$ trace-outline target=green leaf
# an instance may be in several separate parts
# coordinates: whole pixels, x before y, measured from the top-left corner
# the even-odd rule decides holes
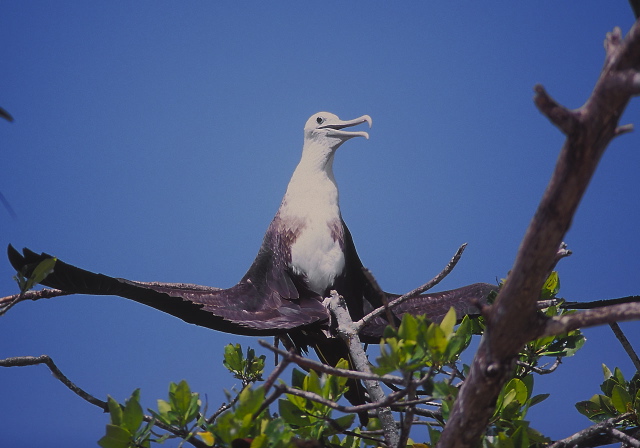
[[[234,374],[237,374],[238,372],[242,372],[243,368],[242,364],[243,360],[242,349],[240,344],[227,344],[224,349],[224,356],[223,365]]]
[[[547,398],[551,395],[547,393],[545,394],[538,394],[534,396],[530,399],[529,407],[533,406],[547,399]]]
[[[444,352],[447,346],[447,339],[444,332],[439,325],[432,323],[427,329],[426,337],[426,341],[430,350],[431,350],[436,354],[440,354]]]
[[[356,415],[354,414],[349,414],[333,420],[331,425],[329,426],[327,435],[338,433],[342,433],[345,430],[351,427],[355,419]]]
[[[296,388],[303,389],[303,384],[306,377],[305,373],[299,370],[294,368],[292,371],[292,376],[291,385]]]
[[[575,404],[575,406],[579,413],[580,413],[591,419],[593,417],[599,414],[602,414],[602,409],[600,405],[591,400],[586,401],[581,401]]]
[[[525,403],[528,398],[529,393],[525,383],[521,380],[517,378],[512,378],[506,385],[505,389],[508,393],[512,391],[514,392],[513,399],[516,400],[521,406]]]
[[[543,286],[541,294],[541,300],[547,300],[553,298],[559,292],[560,286],[560,282],[558,274],[555,270],[548,277]]]
[[[132,436],[127,430],[121,427],[109,423],[106,427],[106,435],[99,440],[98,443],[102,448],[125,448],[134,447]]]
[[[111,423],[116,426],[121,426],[123,419],[123,411],[119,403],[110,396],[108,396],[108,406],[110,415]]]
[[[278,408],[280,416],[289,424],[293,426],[300,427],[308,426],[310,422],[309,416],[301,410],[299,406],[289,400],[281,399],[278,402]]]
[[[130,433],[134,434],[143,422],[144,416],[143,410],[139,402],[140,394],[140,390],[136,389],[132,394],[132,396],[125,402],[125,406],[123,410],[122,422],[122,426],[127,429]]]
[[[440,327],[447,338],[452,334],[455,325],[457,320],[455,309],[451,307],[441,322]]]
[[[610,398],[606,396],[598,394],[591,397],[589,401],[578,402],[576,405],[577,410],[582,414],[586,416],[593,421],[598,422],[619,415],[612,403]]]
[[[519,425],[511,436],[511,438],[514,444],[514,448],[529,448],[530,444],[526,426]]]
[[[408,313],[405,313],[403,316],[402,321],[398,330],[398,338],[402,339],[406,341],[414,341],[417,339],[418,329],[418,323],[415,317]]]
[[[316,371],[311,370],[306,376],[303,382],[303,390],[315,393],[321,396],[322,392],[322,388],[320,383],[320,379]]]
[[[171,410],[178,416],[177,425],[183,427],[185,426],[196,418],[199,410],[198,399],[197,393],[193,395],[188,384],[184,379],[180,382],[176,386],[173,382],[170,386],[169,401],[171,405]]]
[[[622,414],[627,412],[631,410],[632,406],[632,398],[628,391],[619,385],[615,385],[612,390],[611,401],[613,405],[618,412]]]
[[[615,378],[617,383],[622,386],[626,386],[626,380],[625,380],[621,370],[617,367],[614,370],[613,378],[614,377]]]
[[[236,415],[240,417],[249,416],[253,416],[260,408],[264,400],[264,388],[260,387],[253,389],[249,387],[245,387],[240,394],[236,411]]]

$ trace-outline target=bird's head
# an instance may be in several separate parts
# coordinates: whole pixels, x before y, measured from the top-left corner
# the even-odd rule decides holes
[[[334,114],[326,112],[320,112],[311,116],[306,123],[304,128],[305,144],[312,142],[333,150],[337,149],[344,141],[354,137],[364,137],[368,139],[368,133],[363,131],[347,131],[343,129],[367,122],[371,128],[372,122],[371,118],[368,114],[352,120],[344,121]]]

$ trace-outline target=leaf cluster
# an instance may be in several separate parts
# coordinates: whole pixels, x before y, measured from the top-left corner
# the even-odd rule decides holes
[[[248,348],[246,358],[242,352],[242,348],[240,344],[228,344],[224,350],[224,359],[223,364],[234,376],[242,381],[243,386],[256,381],[262,381],[262,374],[264,370],[266,356],[262,355],[258,357],[255,356],[255,352],[252,348]]]
[[[452,307],[440,323],[431,322],[424,316],[414,316],[408,313],[404,314],[400,325],[397,330],[387,326],[380,344],[380,355],[377,359],[378,365],[375,369],[376,373],[383,375],[397,370],[405,374],[420,371],[427,367],[437,369],[454,362],[469,344],[472,334],[472,325],[469,317],[465,316],[456,331],[453,330],[456,323],[456,313]]]
[[[302,438],[317,440],[333,435],[350,427],[354,423],[355,414],[348,414],[336,419],[332,418],[333,409],[322,402],[316,401],[303,396],[289,393],[286,397],[278,401],[278,408],[280,414]],[[319,397],[327,401],[336,402],[341,398],[346,391],[347,378],[324,374],[319,374],[313,370],[306,374],[297,369],[293,369],[291,385],[296,389]],[[349,363],[343,359],[338,362],[337,367],[343,369],[349,369]]]
[[[633,427],[638,426],[640,415],[640,373],[637,371],[630,381],[626,381],[620,369],[616,367],[613,372],[603,363],[604,380],[600,387],[602,394],[595,394],[589,400],[578,402],[575,407],[579,412],[595,422],[600,422],[609,419],[616,419],[616,426],[624,428]]]

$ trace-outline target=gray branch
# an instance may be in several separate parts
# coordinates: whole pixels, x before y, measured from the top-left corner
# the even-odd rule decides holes
[[[338,325],[338,334],[348,345],[354,366],[359,371],[368,374],[372,373],[367,357],[359,338],[357,329],[350,316],[344,299],[335,291],[331,291],[331,296],[328,300],[328,306],[330,310],[336,318]],[[399,445],[399,435],[391,409],[387,406],[381,406],[377,408],[378,417],[383,430],[386,443],[391,448],[397,448]],[[372,402],[378,404],[384,403],[386,399],[385,395],[379,382],[372,380],[364,380],[363,382],[368,392]]]

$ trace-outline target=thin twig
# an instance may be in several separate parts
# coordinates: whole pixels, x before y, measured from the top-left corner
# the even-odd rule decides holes
[[[108,404],[85,391],[70,380],[62,372],[48,355],[34,356],[13,357],[0,360],[0,367],[21,367],[41,364],[45,364],[53,374],[55,378],[62,382],[65,386],[81,398],[90,403],[100,408],[105,412],[109,412]],[[162,423],[158,421],[153,417],[145,414],[143,418],[145,422],[153,422],[154,425],[179,437],[185,438],[188,435],[179,429]],[[199,448],[203,448],[207,446],[205,443],[192,436],[184,440]]]
[[[553,373],[560,365],[562,361],[562,357],[558,356],[553,364],[548,369],[544,368],[547,364],[541,367],[534,366],[524,362],[520,361],[515,361],[518,366],[524,367],[530,371],[534,372],[541,375]]]
[[[276,367],[270,374],[264,383],[263,386],[266,396],[266,394],[275,382],[280,375],[286,368],[290,364],[291,360],[288,358],[284,358]],[[278,354],[276,351],[276,357]]]
[[[18,367],[42,364],[46,365],[56,378],[64,384],[68,388],[77,395],[86,401],[108,412],[108,404],[104,401],[100,400],[83,390],[65,376],[48,355],[36,356],[38,357],[28,356],[7,358],[0,360],[0,367]]]
[[[611,328],[615,335],[622,345],[624,349],[632,361],[637,371],[640,371],[640,360],[638,356],[628,340],[622,331],[620,327],[617,322],[613,322],[609,324]]]
[[[29,291],[19,294],[17,294],[0,298],[0,316],[4,315],[11,308],[18,303],[27,300],[32,300],[47,299],[55,297],[74,294],[73,293],[56,289],[42,289],[44,290],[33,291]]]
[[[576,433],[564,439],[555,442],[547,446],[546,448],[559,448],[572,447],[585,442],[591,438],[609,430],[615,426],[618,422],[623,420],[632,416],[632,413],[627,413],[595,424]]]
[[[358,321],[354,323],[355,327],[358,332],[369,322],[381,314],[387,309],[392,309],[407,300],[415,297],[434,287],[441,281],[451,272],[458,262],[467,245],[466,243],[460,246],[453,257],[441,272],[428,282],[417,288],[395,299],[389,303],[388,307],[380,307],[366,315]]]
[[[376,294],[379,296],[385,310],[387,320],[390,326],[395,330],[397,329],[396,327],[395,320],[390,307],[389,308],[388,296],[382,289],[379,285],[377,281],[369,269],[363,267],[363,272],[368,281],[372,286]]]
[[[401,385],[405,385],[404,379],[398,376],[388,375],[379,375],[346,369],[340,369],[308,359],[294,353],[281,350],[263,340],[257,342],[262,346],[276,353],[284,359],[294,363],[304,368],[312,369],[322,373],[362,380],[372,380]]]

